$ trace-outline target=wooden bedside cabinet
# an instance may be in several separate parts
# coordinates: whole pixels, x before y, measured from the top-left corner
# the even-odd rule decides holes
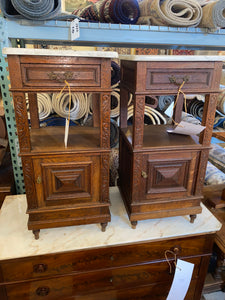
[[[201,213],[200,202],[202,198],[202,191],[212,132],[223,61],[224,57],[188,56],[120,56],[121,62],[120,142],[119,167],[119,184],[131,223],[134,228],[139,220],[190,214],[190,221],[194,222],[197,214]],[[205,128],[198,139],[194,136],[167,133],[168,125],[154,125],[144,126],[145,96],[178,95],[177,100],[174,106],[173,118],[174,122],[180,122],[184,99],[184,94],[205,94],[205,103],[202,124]],[[134,111],[133,116],[133,126],[127,126],[127,106],[130,92],[133,96]],[[182,87],[181,92],[178,94],[178,90]]]
[[[25,186],[28,205],[27,213],[29,214],[28,229],[33,230],[36,239],[38,239],[40,229],[45,228],[96,223],[101,223],[103,232],[110,220],[109,203],[109,163],[110,141],[110,103],[111,81],[111,57],[117,57],[117,53],[111,52],[92,52],[60,51],[39,49],[25,49],[5,48],[3,52],[7,54],[12,92],[14,101],[15,112],[23,169]],[[67,82],[70,85],[71,92],[78,92],[93,93],[93,106],[94,122],[93,127],[77,126],[71,126],[69,131],[68,148],[64,144],[64,126],[60,126],[41,128],[39,124],[37,98],[37,92],[60,92]],[[28,94],[30,114],[30,125],[28,121],[26,94]]]

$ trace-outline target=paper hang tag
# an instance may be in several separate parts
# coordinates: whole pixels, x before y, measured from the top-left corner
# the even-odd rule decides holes
[[[65,124],[65,128],[64,143],[66,149],[67,147],[68,142],[69,128],[69,124],[70,122],[67,118]]]
[[[168,128],[167,131],[168,133],[172,133],[186,135],[197,135],[206,128],[204,126],[190,123],[188,122],[182,121],[174,128]]]
[[[194,266],[194,264],[178,259],[177,261],[175,274],[174,277],[170,291],[166,300],[183,300],[185,297],[189,287],[191,280],[193,272]]]
[[[80,37],[79,21],[79,19],[75,18],[77,19],[75,19],[71,22],[70,27],[71,39],[72,41],[75,40]]]

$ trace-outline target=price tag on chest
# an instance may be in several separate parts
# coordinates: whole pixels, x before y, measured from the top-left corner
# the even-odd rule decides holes
[[[79,21],[79,19],[75,19],[71,22],[70,26],[71,40],[75,40],[80,37]]]

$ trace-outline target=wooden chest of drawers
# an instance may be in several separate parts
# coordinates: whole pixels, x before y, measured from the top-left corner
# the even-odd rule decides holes
[[[175,269],[174,262],[176,257],[195,264],[191,283],[185,300],[199,300],[208,266],[215,231],[219,230],[220,224],[204,206],[202,215],[198,218],[197,225],[191,224],[183,217],[168,218],[163,220],[147,220],[134,231],[130,228],[127,216],[117,188],[112,188],[110,194],[112,205],[111,209],[112,221],[107,231],[103,234],[98,230],[97,225],[93,225],[48,229],[44,229],[40,239],[36,241],[32,238],[32,234],[26,230],[25,197],[21,196],[7,197],[0,215],[0,225],[8,219],[9,225],[0,235],[0,244],[2,251],[0,257],[0,300],[57,299],[80,299],[87,300],[91,299],[98,300],[108,299],[112,300],[121,299],[158,299],[162,300],[166,298],[172,283]],[[166,260],[165,254],[167,250],[171,251]],[[173,266],[171,274],[169,263]],[[14,235],[7,235],[14,230]],[[16,251],[15,244],[20,245]],[[20,220],[16,220],[15,213]]]
[[[222,58],[216,57],[197,57],[161,56],[125,56],[121,55],[121,76],[120,129],[119,184],[131,223],[134,229],[139,220],[180,215],[190,215],[190,221],[194,222],[197,214],[201,213],[202,186],[203,187],[215,113],[222,68]],[[205,94],[205,102],[202,123],[205,128],[199,138],[184,135],[169,133],[167,125],[144,125],[145,96],[175,95],[173,116],[172,120],[175,125],[180,122],[184,104],[185,94]],[[127,126],[127,110],[129,94],[133,94],[133,126]]]
[[[8,61],[11,85],[11,90],[13,94],[18,135],[23,168],[24,179],[28,205],[27,213],[29,214],[28,229],[32,230],[38,240],[40,229],[73,225],[100,223],[103,232],[110,220],[109,203],[109,162],[110,140],[110,102],[111,80],[111,57],[117,57],[117,53],[62,51],[30,49],[19,49],[9,48],[4,50],[8,57]],[[37,93],[44,92],[65,92],[65,87],[68,87],[70,93],[92,93],[92,103],[94,123],[92,127],[74,126],[69,130],[68,145],[65,146],[64,141],[65,130],[64,126],[59,126],[42,128],[39,123]],[[28,96],[30,121],[28,119],[26,96]],[[79,103],[75,105],[83,105]]]

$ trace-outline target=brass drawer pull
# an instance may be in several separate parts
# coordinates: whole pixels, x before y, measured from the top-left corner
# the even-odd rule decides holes
[[[46,272],[46,271],[48,268],[49,267],[45,264],[37,264],[33,266],[33,271],[36,273],[42,273]]]
[[[147,177],[148,179],[148,176],[146,172],[144,171],[142,171],[141,174],[142,177],[146,179]]]
[[[175,255],[176,255],[180,254],[181,250],[182,250],[180,246],[177,245],[172,248],[171,249],[172,253],[173,251]]]
[[[54,72],[47,73],[48,76],[50,80],[54,80],[60,82],[64,82],[65,80],[69,80],[73,78],[73,73],[69,71],[66,72],[62,73],[64,74],[58,74]]]
[[[42,179],[41,176],[38,176],[36,180],[36,181],[37,184],[41,184],[42,183]]]
[[[184,80],[185,84],[186,83],[189,81],[189,76],[187,76],[187,75],[183,77],[183,81],[182,82],[178,82],[177,78],[173,75],[170,77],[169,76],[169,81],[174,84],[180,86]]]
[[[36,294],[39,296],[47,296],[49,294],[50,290],[50,288],[45,286],[41,287],[38,287],[36,291]]]

